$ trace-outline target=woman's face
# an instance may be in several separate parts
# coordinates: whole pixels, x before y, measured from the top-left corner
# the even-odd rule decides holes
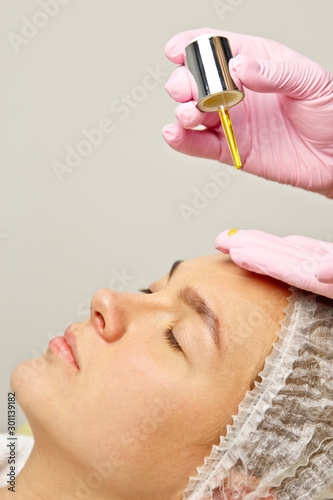
[[[123,293],[107,289],[98,290],[91,302],[91,317],[85,321],[73,324],[67,332],[79,369],[75,369],[48,348],[36,367],[36,360],[30,360],[18,366],[12,375],[11,384],[34,432],[36,442],[58,451],[67,459],[83,468],[87,474],[94,470],[104,471],[102,488],[111,490],[116,498],[156,498],[176,498],[186,486],[190,475],[196,475],[196,468],[210,452],[212,444],[219,442],[219,436],[224,433],[246,391],[250,389],[277,337],[289,293],[284,284],[240,269],[228,257],[220,254],[185,261],[173,267],[172,272],[148,286],[152,293]]]

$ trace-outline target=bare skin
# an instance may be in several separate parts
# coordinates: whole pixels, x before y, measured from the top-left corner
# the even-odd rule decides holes
[[[245,271],[232,263],[228,256],[219,254],[185,261],[179,265],[170,278],[168,274],[150,285],[151,294],[123,293],[107,289],[98,290],[91,301],[91,316],[86,321],[71,325],[68,335],[79,369],[75,369],[49,349],[41,357],[23,363],[16,368],[11,379],[11,385],[33,431],[35,444],[28,461],[16,479],[16,500],[65,500],[81,498],[85,487],[94,500],[179,500],[190,476],[196,476],[196,469],[225,432],[247,390],[251,389],[277,337],[289,293],[287,287],[280,282]],[[0,491],[0,500],[12,499],[12,493],[3,487]],[[203,317],[204,305],[196,293],[205,301],[213,314]]]

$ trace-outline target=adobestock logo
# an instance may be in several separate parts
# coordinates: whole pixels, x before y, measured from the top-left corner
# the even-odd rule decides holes
[[[134,85],[128,93],[123,92],[120,96],[112,100],[110,104],[110,108],[113,113],[111,117],[105,117],[98,121],[97,127],[81,130],[81,134],[85,137],[79,140],[76,145],[70,145],[66,146],[63,161],[54,161],[50,164],[59,182],[63,182],[64,178],[78,167],[86,157],[90,156],[104,141],[105,137],[115,131],[117,124],[126,120],[150,95],[163,84],[165,79],[169,75],[158,63],[155,67],[145,66],[145,73],[139,85]]]
[[[129,282],[134,280],[135,276],[127,273],[127,272],[124,266],[119,273],[116,269],[112,269],[112,275],[107,284],[106,283],[106,288],[112,289],[118,291],[123,291],[129,284]],[[92,297],[87,297],[84,301],[79,304],[76,309],[76,314],[79,316],[90,316],[90,306]]]
[[[232,166],[228,165],[224,165],[225,169],[226,170],[212,171],[208,174],[212,180],[199,189],[195,187],[191,189],[193,194],[191,204],[182,202],[178,204],[178,209],[182,218],[186,224],[189,224],[194,216],[201,214],[210,204],[212,200],[220,195],[231,183],[231,178],[240,174],[240,170],[236,169]]]
[[[0,245],[8,236],[8,234],[6,233],[0,233]]]
[[[224,21],[226,15],[227,15],[235,10],[235,8],[239,6],[245,2],[245,0],[228,0],[224,1],[220,0],[214,0],[213,2],[213,6],[216,13],[221,21]]]
[[[64,174],[70,173],[81,164],[82,160],[93,152],[94,148],[99,146],[104,140],[106,134],[110,134],[115,130],[115,126],[110,119],[104,118],[99,122],[98,128],[90,129],[83,129],[81,132],[85,139],[80,140],[75,147],[69,146],[66,147],[66,151],[65,162],[52,161],[52,168],[59,182],[62,182]]]
[[[36,37],[40,30],[46,26],[49,23],[50,19],[56,17],[60,11],[60,7],[68,4],[72,0],[40,0],[39,5],[42,9],[35,12],[32,17],[31,20],[25,17],[22,18],[23,23],[19,34],[12,32],[8,33],[7,37],[14,51],[18,53],[22,45],[26,45],[31,40]]]

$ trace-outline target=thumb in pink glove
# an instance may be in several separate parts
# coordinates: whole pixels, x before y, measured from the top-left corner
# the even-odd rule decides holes
[[[333,299],[333,244],[302,236],[288,236],[283,238],[263,232],[254,230],[228,230],[219,234],[215,241],[215,248],[221,252],[229,254],[233,262],[246,270],[269,276],[299,288],[328,297]]]

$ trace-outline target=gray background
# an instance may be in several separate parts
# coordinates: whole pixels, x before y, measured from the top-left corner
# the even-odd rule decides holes
[[[164,56],[164,45],[169,38],[178,32],[204,26],[271,38],[288,45],[332,70],[332,32],[333,2],[329,0],[225,0],[226,12],[218,14],[213,0],[149,0],[118,2],[107,0],[70,0],[26,43],[14,50],[8,38],[9,33],[20,35],[25,18],[31,21],[41,10],[40,2],[33,0],[1,0],[1,135],[2,139],[1,162],[0,252],[1,256],[1,344],[0,431],[6,431],[6,405],[10,374],[17,364],[44,351],[50,338],[63,333],[67,324],[85,319],[89,310],[89,300],[97,289],[107,286],[133,292],[164,274],[175,259],[214,253],[214,237],[223,230],[232,227],[259,229],[279,235],[301,234],[333,242],[332,202],[319,195],[280,185],[243,173],[234,176],[232,170],[216,162],[183,156],[169,148],[162,138],[161,128],[174,120],[175,104],[163,88],[174,66]],[[96,128],[105,117],[113,121],[114,128],[71,173],[64,174],[60,183],[52,167],[53,162],[64,163],[67,147],[75,148],[84,137],[82,130]],[[202,192],[211,180],[210,173],[225,170],[229,184],[186,224],[178,208],[181,203],[191,205],[194,187]],[[122,94],[132,94],[142,100],[124,117],[110,108]],[[158,66],[164,74],[154,89],[138,90],[148,72]],[[128,277],[122,281],[117,277],[125,273]],[[18,424],[25,420],[20,412]]]

